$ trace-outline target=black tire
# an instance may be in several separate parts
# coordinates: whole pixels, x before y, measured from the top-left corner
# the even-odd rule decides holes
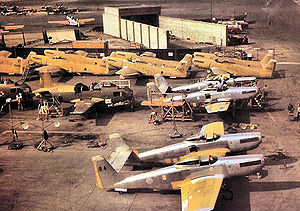
[[[227,189],[226,189],[222,191],[222,198],[225,200],[231,200],[233,197],[233,192]]]

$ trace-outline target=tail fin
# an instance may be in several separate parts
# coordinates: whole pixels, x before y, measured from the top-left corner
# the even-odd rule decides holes
[[[38,68],[40,75],[40,87],[43,88],[57,86],[56,82],[55,84],[49,72],[49,67],[47,66],[43,66],[45,67]]]
[[[164,94],[168,92],[170,88],[169,84],[168,83],[165,78],[161,75],[159,74],[155,74],[154,76],[155,80],[155,84],[159,91]]]
[[[268,75],[266,76],[271,77],[272,77],[274,73],[276,66],[276,60],[272,59],[264,66],[264,69],[267,71]]]
[[[179,63],[175,68],[175,70],[181,72],[184,76],[182,77],[186,77],[187,73],[187,70],[191,67],[192,63],[192,55],[190,54],[186,54],[185,56]]]
[[[275,59],[274,54],[273,52],[268,52],[265,56],[261,61],[260,63],[263,68],[271,59]]]
[[[121,180],[122,179],[122,175],[119,175],[113,168],[106,159],[99,155],[91,158],[94,168],[96,176],[97,184],[100,189],[108,188],[112,186],[115,183]]]
[[[26,59],[25,60],[26,62],[30,64],[30,63],[34,63],[34,61],[32,61],[32,56],[35,55],[36,55],[36,53],[32,51],[28,54],[28,55]]]
[[[120,172],[120,171],[125,164],[134,164],[139,162],[140,161],[137,155],[138,154],[136,150],[134,150],[127,145],[121,135],[117,133],[114,133],[109,136],[111,146],[113,149],[113,151],[108,160],[108,161],[113,168],[116,172]]]
[[[192,55],[190,54],[186,54],[185,57],[179,62],[186,62],[187,68],[189,68],[192,64]]]

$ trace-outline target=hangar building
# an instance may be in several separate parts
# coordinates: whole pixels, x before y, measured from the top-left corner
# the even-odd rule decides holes
[[[105,7],[103,17],[103,21],[104,33],[141,44],[152,49],[167,49],[169,36],[170,33],[180,38],[193,40],[198,42],[211,43],[215,45],[226,46],[227,44],[227,27],[224,25],[176,18],[161,16],[161,6],[126,6],[124,7]]]

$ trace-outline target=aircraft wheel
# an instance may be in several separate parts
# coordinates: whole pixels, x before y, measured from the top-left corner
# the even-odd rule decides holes
[[[233,198],[233,194],[232,191],[231,191],[227,189],[225,189],[222,193],[222,198],[226,200],[231,200]]]

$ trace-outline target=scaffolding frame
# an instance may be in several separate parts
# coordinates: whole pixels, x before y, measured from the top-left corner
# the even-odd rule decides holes
[[[193,119],[193,111],[191,106],[187,100],[185,99],[185,95],[181,93],[170,93],[166,94],[156,93],[150,93],[147,101],[144,101],[140,104],[143,106],[149,106],[152,111],[158,113],[160,118],[164,121],[170,120],[177,121],[192,121]],[[181,96],[179,101],[174,101],[174,96]],[[159,112],[156,110],[158,109],[154,107],[159,107]],[[168,98],[164,97],[168,95]],[[166,99],[170,99],[167,102]]]

